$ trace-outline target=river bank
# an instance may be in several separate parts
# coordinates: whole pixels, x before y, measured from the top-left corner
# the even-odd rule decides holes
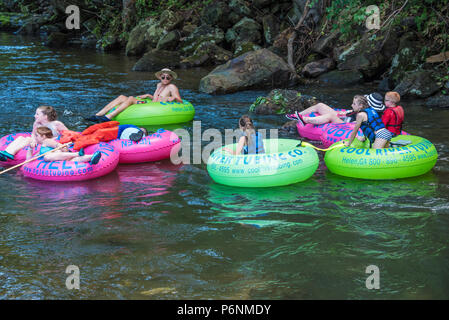
[[[215,68],[200,81],[199,91],[212,94],[229,93],[241,90],[287,88],[300,84],[347,87],[357,84],[374,82],[380,92],[395,90],[405,97],[424,99],[428,108],[449,107],[448,38],[449,23],[445,1],[434,5],[405,0],[395,4],[369,3],[365,1],[277,1],[265,0],[243,1],[174,1],[167,4],[141,0],[131,0],[99,2],[85,0],[69,1],[35,0],[6,1],[0,9],[9,13],[1,13],[0,29],[14,31],[20,34],[39,35],[49,47],[78,46],[107,52],[118,51],[138,59],[131,70],[153,72],[168,66],[174,69],[188,69],[200,67]],[[69,15],[65,11],[69,5],[76,5],[80,10],[80,29],[67,30],[66,21]],[[379,7],[379,29],[367,29],[366,22],[374,11],[366,11],[366,7],[373,4]]]

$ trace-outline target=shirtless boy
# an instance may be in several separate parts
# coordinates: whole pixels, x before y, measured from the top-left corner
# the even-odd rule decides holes
[[[156,90],[153,95],[149,94],[145,94],[135,97],[131,96],[127,97],[122,95],[113,100],[94,116],[85,119],[94,122],[104,122],[109,121],[131,105],[135,104],[146,103],[145,101],[135,99],[151,98],[153,102],[169,102],[176,101],[182,103],[182,100],[178,89],[175,85],[171,83],[172,80],[177,78],[177,74],[169,69],[165,68],[155,74],[156,76],[161,82],[157,84]],[[108,114],[107,114],[113,107],[118,106],[115,110]]]

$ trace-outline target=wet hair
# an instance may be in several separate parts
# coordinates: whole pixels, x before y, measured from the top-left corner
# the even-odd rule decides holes
[[[36,129],[36,131],[38,134],[47,138],[53,138],[53,134],[51,130],[47,127],[41,126]]]
[[[56,111],[53,107],[49,106],[41,106],[37,108],[40,110],[41,110],[42,113],[47,116],[49,122],[54,121],[57,119],[57,115]]]
[[[355,103],[362,106],[362,108],[360,109],[365,110],[363,109],[369,108],[368,99],[361,95],[355,95],[354,98]]]
[[[243,115],[239,120],[239,125],[246,134],[247,142],[248,146],[251,142],[251,135],[255,133],[255,128],[252,119],[247,115]]]
[[[385,94],[385,99],[387,99],[391,101],[396,104],[400,102],[400,94],[398,92],[390,91]]]

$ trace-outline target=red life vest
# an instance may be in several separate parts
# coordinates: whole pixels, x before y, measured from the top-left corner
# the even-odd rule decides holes
[[[395,135],[399,135],[400,134],[402,130],[402,126],[404,119],[404,111],[402,107],[401,106],[397,106],[392,108],[387,108],[384,112],[382,119],[386,128]]]

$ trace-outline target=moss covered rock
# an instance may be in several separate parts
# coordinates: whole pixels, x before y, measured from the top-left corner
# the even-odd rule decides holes
[[[181,51],[183,55],[188,56],[192,55],[201,43],[206,42],[211,42],[220,45],[223,41],[225,37],[223,30],[217,27],[214,27],[204,24],[195,29],[189,36],[181,40],[180,47],[181,47],[180,51]]]

